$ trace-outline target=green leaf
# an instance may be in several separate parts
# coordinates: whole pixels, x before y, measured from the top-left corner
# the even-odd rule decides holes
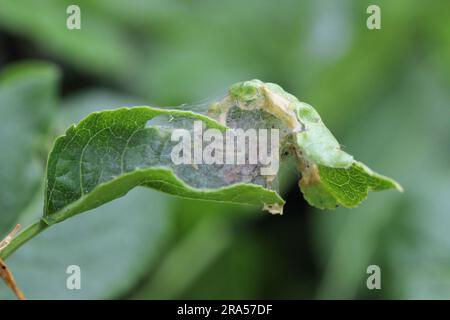
[[[368,190],[402,189],[397,183],[372,171],[341,150],[340,146],[314,109],[286,92],[278,85],[252,80],[232,85],[227,95],[221,101],[194,108],[202,114],[190,111],[161,109],[146,107],[124,108],[93,113],[78,124],[70,127],[64,136],[57,139],[48,160],[44,220],[49,224],[60,222],[74,215],[94,208],[124,195],[135,186],[144,186],[182,197],[198,199],[259,205],[273,213],[281,213],[284,202],[273,188],[273,182],[276,176],[246,175],[242,172],[249,169],[233,165],[175,165],[169,156],[175,144],[169,139],[173,130],[183,128],[192,130],[194,121],[201,120],[206,127],[224,131],[228,128],[275,128],[280,130],[281,147],[275,153],[284,150],[295,155],[302,175],[301,188],[309,203],[320,208],[333,208],[339,205],[353,207],[359,204],[367,195]]]
[[[303,126],[303,130],[297,134],[295,138],[301,154],[303,156],[308,160],[318,165],[326,166],[336,168],[348,168],[354,161],[352,156],[341,150],[341,146],[329,130],[322,121],[320,117],[313,107],[305,103],[294,101],[293,102],[296,106],[296,111],[298,119]]]
[[[56,85],[59,74],[53,66],[45,63],[33,62],[15,64],[4,69],[0,77],[0,144],[1,148],[0,155],[0,234],[4,234],[12,225],[20,211],[24,210],[31,198],[39,187],[42,180],[44,158],[42,145],[45,135],[47,134],[56,103]]]
[[[169,155],[174,143],[170,141],[170,130],[184,126],[190,129],[194,120],[201,120],[207,127],[225,130],[224,126],[208,117],[188,111],[158,109],[147,107],[134,107],[93,113],[77,125],[70,127],[64,136],[57,139],[48,159],[44,220],[49,224],[59,222],[78,213],[86,211],[126,194],[130,190],[137,186],[151,187],[161,191],[183,197],[258,205],[277,205],[281,206],[284,202],[276,192],[260,185],[240,182],[241,176],[236,176],[235,183],[230,185],[225,178],[233,168],[226,167],[222,170],[213,170],[207,165],[184,165],[174,166]],[[155,122],[148,126],[149,119]]]
[[[401,186],[393,180],[387,177],[375,173],[366,166],[359,162],[354,162],[350,168],[334,168],[323,166],[313,167],[307,171],[309,176],[305,176],[299,183],[305,198],[310,204],[321,209],[332,209],[340,205],[350,208],[355,207],[368,196],[368,190],[379,191],[394,188],[402,192]]]
[[[394,188],[402,192],[401,186],[393,180],[375,173],[363,164],[354,160],[352,156],[342,150],[339,143],[322,121],[316,110],[310,105],[300,101],[294,96],[286,92],[278,85],[271,83],[264,83],[257,79],[249,81],[240,82],[231,86],[228,96],[216,105],[213,110],[218,120],[224,118],[223,113],[227,114],[237,105],[241,108],[249,110],[262,110],[274,116],[284,123],[284,127],[290,129],[289,133],[280,140],[287,140],[281,148],[293,154],[297,161],[302,177],[299,183],[301,190],[309,204],[322,209],[331,209],[340,205],[351,208],[356,206],[366,198],[369,190],[378,191]]]

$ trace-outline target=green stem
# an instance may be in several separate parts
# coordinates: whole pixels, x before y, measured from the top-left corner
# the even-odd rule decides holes
[[[25,243],[30,240],[44,230],[50,226],[43,221],[44,220],[39,220],[39,221],[31,225],[14,238],[10,243],[4,250],[0,252],[0,258],[4,259],[8,258],[11,254],[19,248]]]

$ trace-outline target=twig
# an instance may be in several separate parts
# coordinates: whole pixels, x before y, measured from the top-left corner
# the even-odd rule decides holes
[[[10,243],[14,236],[17,234],[21,227],[20,224],[17,224],[14,228],[7,236],[6,238],[1,241],[0,242],[0,251],[1,251],[7,247]]]
[[[19,300],[26,300],[24,295],[17,285],[12,273],[7,266],[4,261],[0,257],[0,276],[10,289],[12,290]],[[19,223],[7,236],[4,240],[0,241],[0,252],[8,246],[15,235],[16,235],[20,228]]]

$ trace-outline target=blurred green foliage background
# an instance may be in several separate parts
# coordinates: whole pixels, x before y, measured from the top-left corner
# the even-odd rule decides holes
[[[52,91],[38,104],[35,95],[0,106],[0,194],[0,232],[5,235],[15,222],[30,223],[42,212],[42,177],[47,153],[55,137],[69,125],[95,110],[138,104],[168,106],[194,102],[217,95],[234,82],[255,78],[279,84],[300,99],[313,105],[347,151],[376,170],[396,179],[403,185],[406,193],[386,192],[373,194],[357,209],[317,210],[307,206],[297,187],[295,170],[286,166],[284,180],[287,203],[284,216],[274,216],[245,207],[179,199],[147,189],[138,189],[123,198],[51,228],[22,247],[7,261],[21,287],[29,298],[49,299],[168,298],[238,299],[279,298],[397,298],[450,298],[450,2],[445,0],[421,1],[398,0],[240,1],[143,1],[98,0],[94,1],[0,0],[0,71],[10,64],[31,59],[51,62],[60,68],[60,76],[50,79]],[[82,272],[82,290],[67,290],[65,269],[72,264],[80,265]],[[66,7],[77,3],[81,9],[81,30],[67,30],[66,25]],[[366,268],[372,264],[380,265],[382,275],[382,290],[368,290]],[[368,30],[366,9],[370,3],[381,7],[382,30]],[[0,283],[0,297],[13,297]]]

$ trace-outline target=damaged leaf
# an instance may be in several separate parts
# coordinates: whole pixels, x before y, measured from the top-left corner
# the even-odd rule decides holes
[[[269,175],[263,175],[263,166],[259,163],[250,163],[248,154],[243,159],[243,163],[228,163],[220,161],[206,164],[201,161],[174,163],[172,153],[176,144],[172,136],[175,130],[183,129],[194,136],[193,150],[182,150],[182,156],[196,154],[199,142],[195,142],[195,134],[203,136],[204,129],[214,129],[216,134],[241,131],[246,134],[240,144],[246,148],[246,139],[254,129],[276,129],[280,143],[275,150],[270,150],[271,155],[289,154],[295,157],[301,174],[300,187],[307,201],[318,208],[333,208],[337,206],[354,207],[366,197],[369,190],[377,191],[392,188],[402,189],[396,182],[373,172],[344,151],[313,108],[287,93],[278,85],[252,80],[231,85],[227,95],[218,101],[188,110],[162,109],[147,107],[124,108],[93,113],[78,124],[69,128],[64,136],[57,139],[48,159],[44,220],[49,224],[53,224],[122,196],[134,187],[141,186],[153,188],[177,196],[207,200],[259,205],[271,213],[282,213],[284,201],[277,193],[277,169]],[[225,157],[229,156],[228,145],[225,151],[218,146],[213,153]],[[258,149],[274,149],[268,145],[258,145]],[[235,157],[238,151],[232,148],[231,158]],[[206,143],[201,139],[200,148]]]
[[[322,121],[316,110],[310,105],[300,101],[294,96],[286,92],[278,85],[271,83],[264,83],[259,80],[252,80],[234,84],[229,91],[229,95],[210,109],[210,114],[222,123],[228,124],[226,115],[235,107],[256,112],[267,112],[283,122],[284,126],[288,131],[284,131],[281,138],[283,142],[280,149],[293,154],[296,159],[301,176],[299,184],[301,190],[309,204],[321,209],[332,209],[340,205],[351,208],[356,206],[366,198],[369,190],[376,191],[391,189],[403,190],[399,184],[390,178],[377,174],[363,164],[354,160],[352,156],[342,150],[338,142]]]
[[[175,165],[170,156],[175,143],[171,139],[171,133],[174,128],[192,128],[193,120],[201,121],[205,126],[224,131],[225,127],[208,117],[187,111],[157,109],[148,107],[134,107],[93,113],[78,124],[69,128],[64,136],[58,138],[50,154],[48,162],[45,197],[44,220],[49,224],[59,222],[79,213],[92,209],[124,195],[133,188],[139,186],[149,187],[182,197],[265,206],[282,206],[284,202],[276,192],[268,188],[265,180],[260,177],[240,174],[240,169],[232,165],[216,165],[215,170],[205,164],[196,165],[190,164]]]

